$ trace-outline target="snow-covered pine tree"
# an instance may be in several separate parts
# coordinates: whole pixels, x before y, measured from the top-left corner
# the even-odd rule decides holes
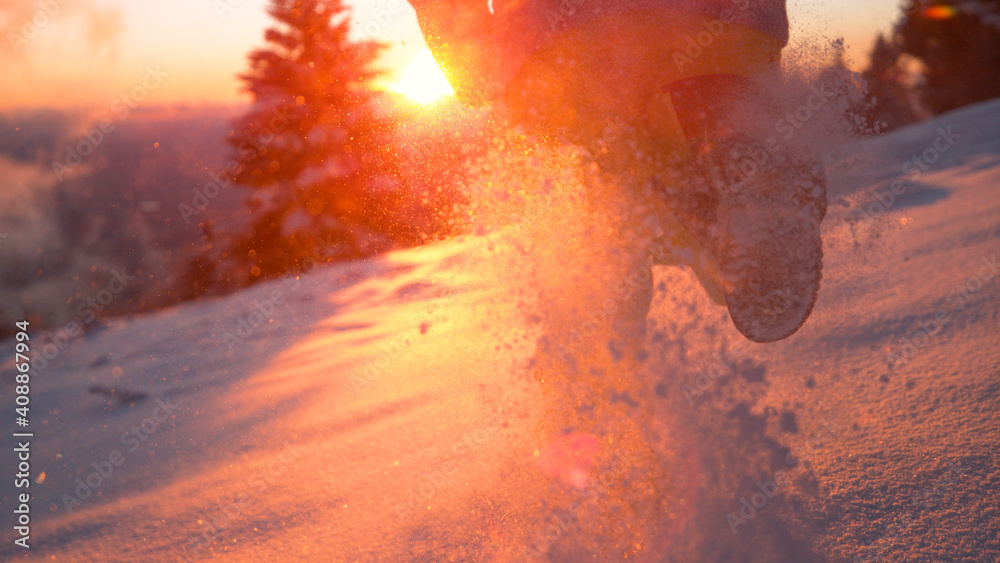
[[[394,208],[400,202],[398,165],[392,140],[392,122],[381,115],[373,83],[380,75],[374,64],[384,45],[370,41],[356,42],[349,41],[349,9],[339,0],[272,0],[268,11],[278,25],[265,31],[266,47],[249,54],[249,71],[241,76],[254,100],[251,110],[236,124],[228,140],[235,153],[228,170],[235,183],[255,190],[249,202],[250,232],[233,238],[230,256],[255,279],[262,279],[300,270],[311,261],[362,256],[387,248],[392,243]]]
[[[867,85],[870,104],[863,110],[867,123],[878,132],[885,132],[918,121],[925,117],[920,110],[912,82],[901,62],[902,51],[897,36],[886,36],[880,33],[877,37],[870,56],[869,66],[861,75]]]

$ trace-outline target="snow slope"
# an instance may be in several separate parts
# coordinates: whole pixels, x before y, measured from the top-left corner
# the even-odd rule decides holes
[[[747,345],[686,270],[661,266],[641,364],[600,364],[566,379],[546,364],[545,330],[562,304],[586,309],[570,290],[532,298],[530,271],[517,266],[540,254],[509,231],[457,240],[263,284],[235,296],[124,319],[72,339],[32,381],[33,468],[31,550],[16,547],[8,524],[0,554],[13,560],[98,561],[167,561],[215,558],[236,561],[320,561],[617,560],[625,556],[654,561],[991,561],[1000,559],[1000,347],[1000,279],[992,270],[1000,242],[1000,103],[991,101],[845,149],[830,164],[830,213],[825,224],[826,264],[823,289],[812,319],[792,338],[772,345]],[[563,385],[577,390],[595,414],[590,422],[566,418]],[[2,405],[13,410],[11,340],[4,342]],[[12,524],[12,479],[3,479],[3,517]],[[576,447],[559,440],[563,431],[575,431]],[[2,450],[14,447],[7,431]]]

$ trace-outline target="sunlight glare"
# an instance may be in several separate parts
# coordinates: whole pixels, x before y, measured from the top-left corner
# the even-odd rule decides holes
[[[454,95],[453,90],[428,49],[424,49],[416,55],[411,63],[401,74],[396,82],[390,86],[392,90],[404,95],[416,102],[422,104],[430,104],[445,96]]]

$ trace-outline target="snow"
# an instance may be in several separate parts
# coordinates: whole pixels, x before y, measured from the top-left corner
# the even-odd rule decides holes
[[[824,225],[826,262],[820,299],[806,327],[785,342],[747,345],[686,269],[656,268],[657,291],[647,328],[645,361],[567,383],[539,367],[539,340],[550,317],[564,305],[587,309],[571,291],[549,295],[543,307],[529,295],[532,281],[518,263],[538,259],[545,249],[525,248],[512,230],[459,239],[266,283],[228,297],[117,320],[74,338],[32,380],[32,525],[29,551],[15,546],[9,527],[0,555],[34,561],[314,560],[318,561],[491,560],[615,560],[645,537],[639,560],[699,561],[918,560],[983,561],[1000,559],[1000,408],[999,279],[993,270],[1000,243],[1000,103],[990,101],[844,149],[829,164],[831,210]],[[560,382],[606,400],[593,424],[557,420]],[[2,403],[13,408],[11,340],[4,342]],[[109,467],[91,494],[66,508],[81,479]],[[10,523],[14,480],[3,479],[4,506]],[[561,441],[545,442],[563,424],[576,433]],[[587,444],[586,454],[556,450],[567,442]],[[2,445],[10,456],[12,423]],[[31,334],[37,351],[44,336]]]

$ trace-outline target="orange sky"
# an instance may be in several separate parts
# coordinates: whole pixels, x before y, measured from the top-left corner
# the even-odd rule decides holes
[[[170,3],[156,0],[4,0],[0,5],[0,110],[21,107],[110,107],[116,99],[133,91],[142,94],[144,103],[226,104],[244,101],[236,74],[246,69],[246,53],[261,42],[262,33],[269,21],[264,9],[268,0],[176,0]],[[877,28],[885,29],[896,10],[896,0],[847,0],[834,7],[806,0],[789,0],[789,10],[793,26],[793,38],[821,34],[847,37],[850,56],[862,59]],[[384,64],[398,73],[424,45],[411,8],[403,0],[356,0],[353,18],[357,37],[373,36],[392,45]],[[151,72],[163,78],[155,87],[138,89]]]

